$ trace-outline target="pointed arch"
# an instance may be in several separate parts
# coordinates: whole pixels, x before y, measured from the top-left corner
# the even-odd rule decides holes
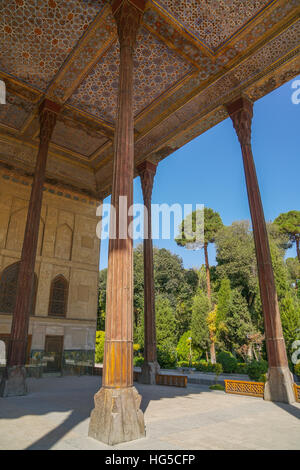
[[[67,312],[67,307],[68,293],[69,283],[63,275],[57,275],[52,281],[50,290],[50,294],[48,314],[50,316],[54,316],[65,317]]]
[[[13,314],[16,300],[17,284],[20,264],[20,260],[6,267],[3,271],[0,278],[0,313],[8,313]],[[31,294],[30,309],[30,314],[33,315],[35,310],[36,297],[37,287],[37,276],[34,272],[34,277]]]

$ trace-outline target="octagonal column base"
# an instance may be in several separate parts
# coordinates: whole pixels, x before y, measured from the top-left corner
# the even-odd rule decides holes
[[[134,440],[145,437],[145,428],[143,412],[140,409],[141,397],[138,393],[135,387],[131,387],[119,389],[102,387],[96,394],[94,398],[95,406],[91,414],[88,436],[110,445],[115,445],[120,443]]]
[[[144,363],[141,368],[141,373],[138,378],[139,383],[155,385],[156,383],[156,374],[159,374],[160,370],[160,367],[157,361],[153,362],[144,362]]]
[[[291,373],[288,367],[271,367],[268,371],[267,380],[264,391],[264,399],[270,401],[286,403],[290,404],[296,401],[295,400],[293,385],[293,378]]]
[[[26,383],[26,368],[23,366],[10,366],[5,369],[0,385],[0,397],[8,397],[21,396],[26,395],[28,391]]]

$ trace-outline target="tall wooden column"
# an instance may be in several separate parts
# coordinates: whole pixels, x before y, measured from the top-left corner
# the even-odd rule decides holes
[[[294,401],[293,385],[292,378],[289,368],[282,328],[275,284],[267,231],[252,152],[251,139],[251,127],[253,112],[253,104],[246,97],[242,97],[227,105],[227,110],[231,118],[241,145],[250,210],[252,222],[257,262],[261,298],[264,317],[265,334],[269,368],[267,382],[265,386],[264,399],[269,400],[290,403]]]
[[[8,348],[7,363],[6,369],[0,387],[0,396],[14,396],[26,394],[26,373],[25,369],[26,353],[30,312],[29,312],[36,256],[43,191],[49,142],[56,122],[57,114],[60,110],[60,105],[46,99],[41,105],[39,110],[40,128],[40,141],[29,204],[19,271],[15,306],[13,314],[10,339]]]
[[[154,280],[153,253],[151,224],[152,220],[151,215],[151,200],[154,178],[157,166],[149,161],[145,161],[140,164],[137,169],[141,179],[145,210],[144,219],[144,282],[144,362],[139,380],[141,383],[152,384],[156,384],[156,375],[161,370],[157,361],[156,338],[155,307]]]
[[[128,235],[128,227],[131,220],[128,215],[128,208],[133,204],[134,147],[133,92],[133,51],[137,32],[142,18],[145,2],[138,0],[114,0],[112,4],[112,11],[117,24],[120,47],[120,57],[118,106],[114,145],[114,163],[112,197],[111,202],[115,209],[116,219],[116,238],[110,238],[109,247],[106,316],[106,331],[102,387],[95,397],[95,407],[91,415],[89,430],[89,435],[111,445],[143,437],[145,433],[144,421],[142,412],[139,408],[141,399],[133,385],[133,240]],[[114,220],[111,218],[111,237],[114,232]]]

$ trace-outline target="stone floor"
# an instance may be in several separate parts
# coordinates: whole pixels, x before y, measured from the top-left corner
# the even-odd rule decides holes
[[[277,404],[250,397],[231,395],[218,391],[210,391],[208,387],[197,385],[190,385],[185,389],[172,387],[137,385],[139,392],[143,395],[142,406],[145,416],[147,438],[115,446],[114,449],[146,449],[156,450],[183,449],[300,449],[300,404],[289,405]],[[28,380],[30,393],[24,397],[0,399],[0,449],[111,449],[111,448],[87,436],[90,412],[93,406],[93,396],[99,387],[100,377],[82,376],[80,377],[52,377]]]

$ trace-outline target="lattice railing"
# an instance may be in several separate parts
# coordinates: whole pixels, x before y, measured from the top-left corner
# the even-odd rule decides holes
[[[246,395],[251,396],[260,397],[264,398],[264,385],[266,385],[262,382],[258,382],[231,380],[226,379],[224,380],[225,384],[225,389],[226,393]]]
[[[296,401],[300,403],[300,386],[295,384],[294,385],[294,389],[295,397]]]
[[[181,375],[167,375],[157,374],[156,377],[156,384],[159,385],[173,386],[180,387],[186,387],[187,385],[187,376]]]

